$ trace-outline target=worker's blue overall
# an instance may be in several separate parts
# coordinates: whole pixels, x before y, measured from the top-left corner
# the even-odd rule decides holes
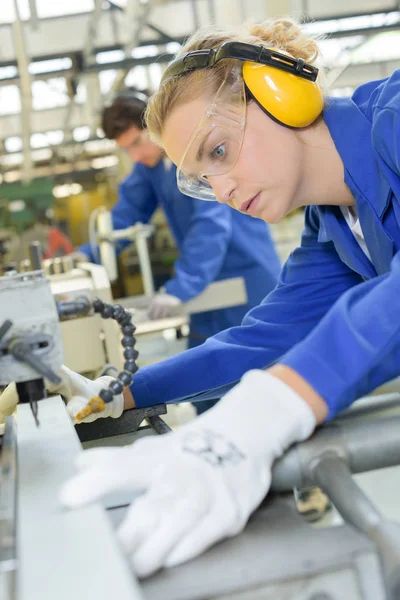
[[[218,334],[199,347],[162,362],[143,369],[136,375],[132,391],[138,407],[179,400],[200,400],[220,396],[249,369],[266,367],[278,361],[291,367],[304,377],[328,403],[330,419],[357,398],[400,374],[400,71],[396,71],[389,79],[366,84],[358,88],[351,99],[327,99],[324,118],[344,164],[345,180],[354,198],[362,231],[371,260],[364,253],[350,230],[339,207],[315,206],[306,208],[305,229],[300,247],[293,252],[283,269],[277,288],[262,303],[247,314],[242,325]]]

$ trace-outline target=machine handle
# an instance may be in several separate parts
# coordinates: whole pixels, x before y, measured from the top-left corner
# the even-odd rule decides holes
[[[343,459],[335,453],[327,451],[314,461],[310,466],[315,484],[323,489],[345,521],[357,528],[376,544],[383,566],[389,597],[393,600],[400,598],[400,536],[398,531],[394,530],[394,525],[387,520],[383,516],[355,482],[347,465]]]
[[[41,375],[50,381],[55,384],[60,384],[62,380],[56,373],[36,356],[32,351],[29,342],[21,338],[15,338],[9,343],[8,350],[17,360],[27,363]]]

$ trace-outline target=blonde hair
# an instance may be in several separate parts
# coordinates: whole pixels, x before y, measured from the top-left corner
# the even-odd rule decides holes
[[[223,43],[229,41],[238,41],[257,45],[261,45],[288,53],[295,58],[301,58],[311,64],[315,64],[320,52],[316,40],[305,34],[297,23],[288,18],[269,19],[261,24],[249,22],[235,30],[205,28],[198,31],[188,40],[178,53],[177,57],[190,51],[195,50],[217,48]],[[145,115],[148,130],[153,140],[160,144],[164,125],[167,118],[174,108],[197,98],[206,93],[212,96],[232,71],[232,67],[239,61],[226,59],[219,62],[213,67],[194,71],[183,76],[169,78],[149,100]]]

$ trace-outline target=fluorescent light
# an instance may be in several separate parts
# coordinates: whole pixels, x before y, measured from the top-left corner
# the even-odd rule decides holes
[[[11,154],[7,154],[0,157],[0,164],[7,166],[12,166],[21,164],[23,161],[23,154],[21,153],[15,153]]]
[[[14,213],[21,212],[25,209],[26,205],[26,204],[24,200],[20,199],[21,200],[14,200],[9,202],[8,205],[8,210],[10,213]]]
[[[96,62],[99,64],[105,64],[109,63],[122,61],[125,57],[125,53],[121,50],[111,50],[113,51],[108,51],[100,52],[96,54]]]
[[[115,150],[115,140],[102,139],[100,140],[94,140],[88,141],[84,143],[84,148],[86,152],[90,153],[95,154],[103,152],[109,152]]]
[[[155,56],[157,56],[159,52],[158,47],[155,45],[148,45],[144,46],[139,46],[133,49],[131,53],[133,58],[137,58],[137,59]]]
[[[50,160],[51,159],[53,154],[50,148],[43,148],[41,149],[32,151],[31,155],[33,161],[37,162]]]
[[[66,184],[55,186],[53,189],[53,195],[57,198],[66,198],[71,196],[76,195],[83,191],[83,187],[79,183],[74,183],[70,184]]]
[[[113,167],[117,165],[118,163],[118,159],[116,156],[110,155],[111,156],[106,156],[93,159],[91,162],[91,167],[94,169],[100,169]]]
[[[330,91],[329,95],[335,97],[351,97],[354,92],[354,88],[350,87],[343,87],[341,88],[334,88]]]
[[[73,137],[74,141],[78,142],[82,142],[87,140],[90,136],[90,130],[89,126],[79,126],[81,127],[76,127],[73,131]]]
[[[0,79],[10,79],[15,77],[18,75],[18,71],[17,67],[11,65],[7,65],[9,66],[0,67]]]
[[[308,33],[316,35],[323,34],[329,34],[354,30],[364,30],[394,25],[400,23],[400,11],[392,11],[387,13],[381,13],[369,15],[362,15],[351,17],[347,17],[327,20],[315,21],[303,24],[302,28]]]
[[[62,143],[64,138],[64,132],[61,130],[53,130],[45,133],[49,145],[58,145]]]
[[[18,152],[23,149],[22,148],[23,146],[22,142],[22,138],[18,136],[11,136],[7,138],[6,138],[4,142],[5,148],[7,152]]]
[[[12,183],[21,179],[21,172],[18,170],[13,170],[15,171],[10,171],[5,173],[4,176],[4,181],[7,183]]]
[[[176,53],[180,50],[181,46],[182,45],[177,42],[170,42],[165,45],[165,49],[167,53],[171,54],[175,54]]]
[[[30,63],[28,69],[30,74],[35,75],[48,73],[54,71],[58,71],[67,70],[72,68],[72,61],[68,56],[63,58],[58,58],[42,61],[36,61]]]
[[[40,148],[44,148],[48,146],[48,141],[46,135],[43,133],[34,133],[33,135],[32,133],[30,140],[30,144],[31,148],[37,149]]]

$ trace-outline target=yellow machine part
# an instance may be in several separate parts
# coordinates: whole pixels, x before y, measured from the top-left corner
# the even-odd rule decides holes
[[[100,206],[105,206],[111,208],[116,201],[116,188],[105,182],[99,184],[94,188],[69,197],[57,200],[55,207],[55,220],[67,222],[69,238],[74,246],[78,246],[88,241],[88,224],[90,215],[93,210]]]

